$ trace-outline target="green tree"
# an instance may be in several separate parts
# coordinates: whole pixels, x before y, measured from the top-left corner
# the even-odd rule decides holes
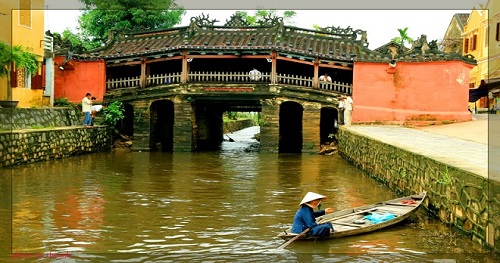
[[[407,33],[408,27],[403,28],[405,29],[397,29],[400,35],[397,37],[395,37],[391,40],[394,42],[398,43],[403,46],[404,46],[405,42],[410,45],[413,43],[413,39],[410,37],[409,37]]]
[[[272,17],[270,18],[275,18],[279,16],[278,12],[275,10],[256,10],[253,15],[249,15],[247,12],[243,11],[236,11],[235,14],[239,14],[240,15],[247,21],[249,25],[258,25],[258,21],[263,20],[261,19]],[[293,24],[293,20],[296,16],[296,12],[294,11],[283,11],[281,17],[283,17],[285,24],[289,24],[287,25]]]
[[[161,29],[170,28],[181,22],[182,17],[185,13],[185,10],[176,5],[173,0],[78,0],[86,5],[86,9],[79,19],[79,25],[83,35],[81,39],[90,41],[92,47],[98,47],[105,43],[108,38],[108,34],[109,30],[122,30],[127,29],[132,31]]]

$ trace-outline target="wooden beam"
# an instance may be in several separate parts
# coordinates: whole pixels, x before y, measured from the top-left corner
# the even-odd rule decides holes
[[[205,59],[210,59],[217,58],[215,59],[232,58],[240,58],[240,56],[238,55],[188,55],[188,58]]]
[[[141,71],[140,82],[140,86],[141,88],[145,88],[146,86],[146,66],[145,59],[143,56],[141,64]]]
[[[276,65],[277,59],[276,61],[277,53],[278,52],[274,51],[272,53],[272,61],[271,76],[271,84],[276,84],[277,76]]]
[[[127,61],[129,62],[118,63],[114,63],[106,64],[106,67],[113,67],[126,66],[135,65],[139,65],[143,62],[139,61]]]
[[[181,83],[186,83],[187,79],[188,62],[187,61],[187,51],[183,51],[182,60],[182,70],[181,79]]]
[[[348,70],[352,71],[353,69],[353,68],[346,66],[335,65],[325,64],[319,64],[319,67],[334,68],[346,70]]]
[[[288,61],[296,63],[300,63],[309,65],[313,66],[314,64],[314,62],[304,61],[298,59],[290,58],[279,56],[276,58],[280,60]]]
[[[319,65],[319,60],[320,59],[316,58],[314,64],[314,72],[313,83],[313,87],[314,89],[318,89],[319,87],[319,80],[318,82],[319,74],[319,70],[318,63]]]
[[[151,59],[146,61],[146,63],[150,63],[166,61],[171,60],[178,59],[182,59],[182,55],[177,55],[179,56],[165,57],[161,58],[157,58]]]

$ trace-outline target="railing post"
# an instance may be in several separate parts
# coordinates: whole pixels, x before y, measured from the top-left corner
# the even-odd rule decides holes
[[[318,79],[319,71],[319,58],[317,57],[315,58],[314,67],[314,71],[313,84],[313,88],[315,89],[319,89],[319,83]]]

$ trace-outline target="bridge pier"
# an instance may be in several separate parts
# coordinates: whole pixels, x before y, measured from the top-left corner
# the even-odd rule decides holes
[[[319,116],[321,115],[321,105],[312,105],[308,103],[303,104],[304,109],[303,116],[303,136],[302,153],[317,153],[320,149],[320,120]]]
[[[150,122],[150,116],[149,105],[144,102],[142,103],[135,103],[133,106],[133,112],[134,118],[133,123],[134,129],[133,138],[133,142],[131,150],[136,151],[150,151],[150,129],[151,131]]]
[[[193,120],[194,111],[193,107],[190,102],[182,101],[174,101],[174,116],[173,143],[173,152],[188,152],[193,150]]]
[[[260,127],[260,148],[261,152],[274,153],[278,153],[279,143],[279,106],[275,100],[269,99],[261,100],[262,110],[262,117]]]

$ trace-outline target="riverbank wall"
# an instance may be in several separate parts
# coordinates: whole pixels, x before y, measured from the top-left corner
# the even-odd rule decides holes
[[[49,160],[84,154],[109,150],[112,146],[111,129],[107,126],[95,126],[92,128],[86,128],[81,125],[81,113],[73,108],[53,108],[39,109],[17,108],[15,109],[0,109],[1,126],[0,127],[0,167],[7,167],[17,165]]]
[[[441,221],[462,231],[475,242],[491,249],[495,252],[500,252],[500,183],[482,175],[457,167],[460,165],[451,165],[419,153],[384,142],[346,128],[341,128],[337,136],[339,143],[338,147],[340,155],[358,168],[377,180],[382,182],[394,191],[405,195],[417,193],[423,191],[427,191],[428,197],[425,204],[429,211],[441,219]]]

